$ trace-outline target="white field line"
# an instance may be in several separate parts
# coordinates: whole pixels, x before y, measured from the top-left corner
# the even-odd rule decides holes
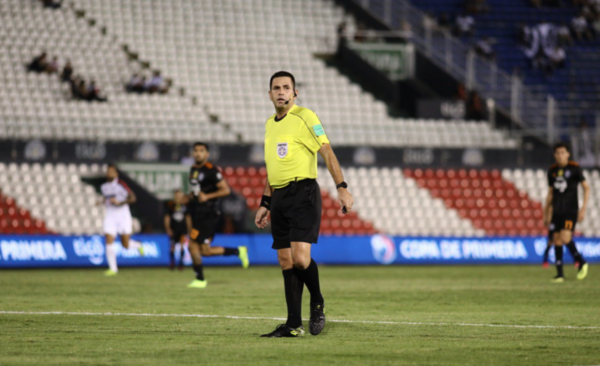
[[[195,314],[162,314],[140,313],[116,313],[106,312],[102,313],[94,312],[74,312],[52,311],[41,312],[21,311],[0,311],[0,315],[68,315],[91,316],[110,316],[133,317],[161,317],[196,318],[210,318],[223,319],[246,320],[270,320],[285,321],[285,318],[267,317],[233,316],[221,315]],[[399,325],[424,326],[440,326],[481,327],[506,328],[543,329],[576,329],[578,330],[587,329],[598,330],[600,326],[573,326],[567,325],[563,326],[547,325],[523,325],[501,324],[452,323],[436,322],[412,322],[390,321],[380,321],[332,319],[328,319],[327,322],[340,323],[364,324]]]

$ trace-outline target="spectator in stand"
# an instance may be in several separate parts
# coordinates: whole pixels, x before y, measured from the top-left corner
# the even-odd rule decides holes
[[[450,29],[451,25],[451,23],[449,15],[446,13],[442,13],[439,18],[438,21],[438,23],[439,27],[446,31]]]
[[[562,7],[563,5],[561,0],[544,0],[543,2],[544,6],[551,7]]]
[[[495,53],[492,46],[494,42],[491,38],[487,37],[481,40],[480,40],[476,43],[474,48],[476,53],[485,58],[489,60],[494,60],[495,58]]]
[[[62,82],[70,82],[73,76],[73,68],[71,63],[68,59],[61,73],[60,77]]]
[[[474,120],[479,121],[484,119],[484,108],[483,103],[480,96],[477,91],[470,91],[469,98],[467,102],[467,120]]]
[[[596,37],[600,37],[600,15],[598,15],[594,20],[591,25],[592,30],[593,30],[596,36]]]
[[[344,39],[346,36],[347,25],[346,21],[341,21],[338,25],[336,31],[338,39],[339,40]]]
[[[80,100],[87,100],[87,89],[85,83],[85,82],[81,77],[77,76],[76,76],[71,80],[70,84],[71,94],[73,99]]]
[[[572,46],[573,44],[573,39],[572,39],[570,31],[567,25],[563,22],[557,29],[556,34],[557,32],[557,36],[558,44],[561,47]]]
[[[44,72],[46,69],[48,65],[47,58],[47,54],[46,52],[42,52],[41,54],[37,56],[32,60],[28,66],[28,70],[34,72]]]
[[[555,51],[551,54],[550,59],[553,70],[560,68],[562,68],[565,66],[566,58],[566,53],[564,49],[560,47],[556,47]]]
[[[152,94],[153,93],[161,92],[161,91],[163,87],[163,79],[160,73],[160,71],[155,71],[152,78],[146,83],[144,87],[147,92]]]
[[[47,8],[56,9],[60,8],[61,6],[62,5],[60,0],[41,0],[42,4]]]
[[[363,42],[367,39],[366,38],[364,35],[367,29],[365,25],[361,22],[360,21],[357,25],[356,32],[355,31],[354,41],[357,42]]]
[[[475,25],[475,21],[473,17],[466,13],[464,13],[456,18],[455,31],[455,35],[459,37],[467,36],[470,37],[473,35],[473,29]]]
[[[541,8],[542,6],[542,0],[530,0],[531,4],[535,7],[537,8]]]
[[[582,12],[581,14],[573,18],[571,23],[572,29],[577,39],[581,40],[585,37],[589,39],[589,40],[593,40],[593,36],[585,17]]]
[[[489,7],[486,3],[486,0],[465,0],[465,9],[467,13],[472,14],[485,13],[489,12]]]
[[[59,66],[58,61],[58,57],[56,56],[54,56],[51,62],[48,63],[46,67],[46,72],[50,74],[53,74],[58,72]]]
[[[89,85],[87,89],[87,100],[91,102],[94,101],[102,102],[106,102],[107,98],[101,96],[100,91],[95,82],[95,80],[91,80]]]
[[[129,81],[126,85],[126,91],[140,93],[144,91],[145,78],[141,75],[138,73],[134,73]]]

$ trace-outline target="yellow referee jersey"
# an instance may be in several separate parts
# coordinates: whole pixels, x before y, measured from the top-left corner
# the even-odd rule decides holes
[[[329,142],[322,125],[320,121],[314,112],[306,108],[295,106],[279,121],[275,115],[271,116],[266,123],[264,153],[268,177],[270,186],[276,189],[284,187],[291,182],[297,179],[317,179],[317,153],[322,145]]]

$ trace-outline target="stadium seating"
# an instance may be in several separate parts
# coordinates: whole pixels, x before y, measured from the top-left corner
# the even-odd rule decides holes
[[[349,22],[349,30],[353,29],[353,21],[331,2],[322,0],[298,0],[293,3],[275,0],[254,0],[240,3],[232,0],[188,2],[181,0],[167,2],[134,0],[74,1],[74,8],[86,12],[82,19],[67,5],[57,10],[44,9],[37,1],[0,0],[5,10],[0,15],[0,138],[97,139],[116,141],[192,141],[200,138],[208,141],[261,143],[264,135],[264,121],[273,111],[266,94],[268,79],[274,70],[287,69],[296,74],[302,103],[318,113],[334,143],[352,145],[453,147],[464,146],[499,148],[515,148],[516,141],[482,123],[414,120],[389,117],[386,106],[334,69],[313,57],[314,53],[334,50],[336,40],[335,27],[343,18]],[[24,65],[43,50],[73,62],[76,74],[95,80],[109,99],[109,103],[87,103],[68,100],[68,87],[59,83],[56,77],[43,74],[26,73]],[[123,44],[175,82],[169,95],[128,94],[124,92],[123,85],[138,66],[128,60],[122,49]],[[180,96],[175,90],[185,87],[186,96]],[[278,46],[277,56],[273,55],[273,44]],[[211,118],[217,117],[220,123],[209,123]],[[88,25],[92,18],[96,25]]]
[[[81,177],[90,174],[97,174],[101,172],[99,165],[51,164],[7,164],[0,163],[0,188],[5,196],[10,197],[2,199],[2,210],[4,214],[0,214],[0,229],[6,233],[42,233],[49,232],[73,234],[95,234],[101,232],[104,207],[95,205],[99,198],[93,187],[82,182]],[[5,223],[9,223],[9,228],[2,228]]]
[[[542,204],[547,193],[547,179],[544,170],[520,169],[511,170],[459,169],[406,169],[382,167],[344,167],[344,173],[355,199],[355,207],[349,215],[342,215],[338,207],[336,187],[325,167],[320,167],[318,181],[321,187],[323,207],[321,233],[326,234],[372,234],[378,232],[394,235],[413,236],[443,236],[470,237],[516,235],[545,235],[547,231],[542,225]],[[95,205],[99,197],[93,187],[83,182],[81,178],[102,176],[104,168],[98,165],[52,164],[0,164],[0,233],[49,233],[92,234],[101,232],[104,207]],[[264,189],[265,169],[252,167],[224,167],[223,173],[233,190],[243,195],[250,210],[257,209]],[[600,236],[600,229],[595,224],[600,217],[600,174],[596,170],[584,172],[592,190],[586,220],[577,226],[577,233],[587,237]]]
[[[131,94],[123,92],[124,85],[136,68],[135,64],[129,62],[119,43],[101,33],[99,27],[90,27],[86,20],[79,18],[66,5],[57,10],[44,9],[39,1],[0,0],[0,27],[0,139],[12,138],[25,139],[39,138],[50,139],[96,139],[116,141],[194,141],[200,136],[205,139],[226,142],[235,142],[235,136],[221,125],[209,123],[207,114],[201,106],[194,106],[190,100],[173,93],[166,95]],[[102,92],[108,95],[109,103],[90,103],[69,100],[69,87],[54,75],[27,73],[25,65],[44,50],[48,52],[49,57],[58,56],[62,66],[67,58],[72,61],[76,73],[88,80],[95,79]]]
[[[519,69],[526,83],[541,94],[551,94],[557,99],[563,108],[563,122],[580,123],[579,116],[585,116],[590,124],[594,121],[594,109],[600,107],[598,103],[600,74],[600,53],[597,42],[583,41],[576,41],[574,45],[567,48],[567,67],[555,71],[551,77],[547,77],[542,71],[532,69],[531,63],[519,47],[518,40],[518,27],[520,23],[531,26],[545,21],[558,25],[562,23],[570,26],[572,17],[578,14],[578,9],[569,1],[563,1],[564,7],[535,9],[529,1],[517,0],[486,0],[491,10],[488,14],[478,14],[474,16],[476,23],[474,40],[463,39],[467,45],[472,45],[476,40],[491,36],[496,42],[494,48],[496,52],[498,65],[509,73]],[[446,12],[452,19],[463,11],[465,2],[461,0],[412,0],[412,4],[422,10],[438,16]]]

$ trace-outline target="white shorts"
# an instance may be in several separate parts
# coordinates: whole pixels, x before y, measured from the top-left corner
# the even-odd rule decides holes
[[[133,230],[132,229],[132,218],[130,212],[107,212],[104,221],[103,226],[104,234],[108,234],[114,237],[118,235],[131,235]]]

